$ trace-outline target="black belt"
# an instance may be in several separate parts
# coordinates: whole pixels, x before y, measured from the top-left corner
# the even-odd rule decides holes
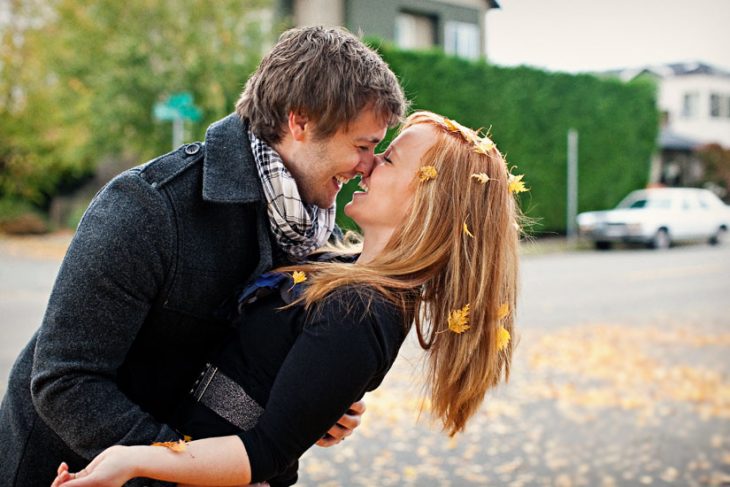
[[[216,366],[206,363],[206,368],[200,375],[190,392],[194,396],[195,400],[201,403],[217,414],[242,430],[248,430],[254,427],[264,410],[241,386],[226,375]]]

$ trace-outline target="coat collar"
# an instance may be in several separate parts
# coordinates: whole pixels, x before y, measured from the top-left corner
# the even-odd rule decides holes
[[[204,150],[205,154],[203,170],[203,199],[207,201],[225,203],[248,203],[263,200],[263,193],[258,173],[250,146],[249,139],[241,119],[235,112],[209,126],[206,133]]]

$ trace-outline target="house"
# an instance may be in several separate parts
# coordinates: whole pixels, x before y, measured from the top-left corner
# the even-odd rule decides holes
[[[730,149],[730,73],[704,63],[694,62],[690,63],[677,63],[611,72],[626,81],[641,77],[648,77],[654,79],[658,87],[657,100],[662,119],[662,125],[658,142],[660,153],[655,157],[650,182],[675,186],[694,185],[703,179],[703,167],[696,154],[697,150],[707,144],[716,143]]]
[[[358,34],[377,37],[393,42],[403,49],[427,49],[440,46],[446,53],[466,58],[473,59],[484,57],[486,52],[485,15],[490,8],[500,8],[496,0],[279,0],[279,12],[290,19],[294,26],[319,25],[341,25]]]

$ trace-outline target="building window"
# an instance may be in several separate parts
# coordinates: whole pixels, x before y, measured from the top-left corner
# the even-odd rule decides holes
[[[693,118],[698,115],[699,101],[699,93],[693,92],[689,93],[685,93],[683,97],[682,112],[682,116],[685,118]]]
[[[429,16],[400,12],[396,18],[395,33],[395,41],[397,46],[404,49],[427,49],[435,45],[436,38],[435,19]]]
[[[715,118],[719,118],[721,115],[721,98],[719,94],[715,93],[710,93],[710,117]]]
[[[444,49],[446,53],[469,59],[478,59],[481,53],[480,44],[480,32],[479,25],[471,23],[454,21],[449,21],[445,23]]]

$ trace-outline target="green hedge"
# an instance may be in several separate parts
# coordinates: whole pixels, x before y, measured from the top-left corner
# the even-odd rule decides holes
[[[537,220],[536,232],[564,232],[566,225],[566,158],[568,128],[575,128],[579,133],[579,212],[612,207],[631,190],[645,186],[649,175],[650,159],[655,147],[658,125],[654,85],[644,80],[629,83],[582,74],[551,73],[527,67],[507,68],[449,57],[440,52],[424,52],[402,51],[383,44],[378,49],[400,79],[414,109],[427,109],[455,119],[467,126],[491,128],[492,137],[516,173],[524,173],[530,192],[522,194],[523,211]],[[349,200],[349,191],[340,195],[343,202]],[[343,226],[352,225],[340,214]]]

